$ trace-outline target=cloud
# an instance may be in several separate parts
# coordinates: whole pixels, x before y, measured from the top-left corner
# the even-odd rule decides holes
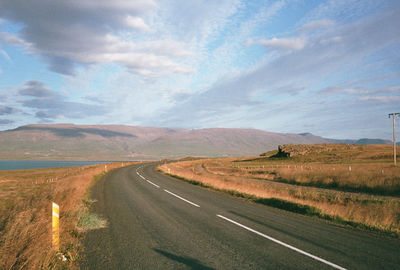
[[[363,87],[357,86],[352,86],[352,82],[346,83],[348,82],[344,83],[340,84],[342,85],[336,85],[323,88],[318,91],[318,94],[331,96],[330,95],[348,94],[353,95],[374,95],[378,94],[391,93],[395,92],[400,91],[400,86],[377,87],[375,88],[370,87],[370,88]]]
[[[150,31],[150,28],[145,22],[142,18],[138,17],[136,17],[128,15],[126,18],[126,23],[129,27],[142,31],[146,31],[144,32]]]
[[[400,86],[391,86],[393,87],[388,87],[382,90],[385,92],[395,92],[400,91]]]
[[[0,104],[0,115],[7,115],[14,114],[14,113],[18,112],[18,110],[14,108],[4,105]]]
[[[2,93],[0,93],[0,101],[4,102],[8,100],[8,96]]]
[[[302,48],[302,50],[295,50],[289,54],[283,54],[267,60],[256,68],[252,70],[240,73],[233,77],[218,82],[199,94],[195,94],[165,111],[156,123],[164,125],[185,125],[190,126],[194,123],[201,123],[208,119],[208,126],[217,121],[216,114],[228,122],[231,117],[238,117],[238,112],[247,115],[254,111],[265,111],[265,107],[274,108],[276,100],[283,101],[293,94],[304,94],[307,89],[311,99],[315,101],[315,93],[319,90],[310,91],[323,80],[336,74],[347,73],[350,77],[355,67],[363,66],[366,58],[372,54],[389,46],[393,46],[400,43],[400,22],[395,9],[375,16],[366,18],[346,25],[341,25],[310,37],[306,44],[294,45],[295,41],[276,42],[275,46],[289,48]],[[366,88],[343,87],[345,92],[352,93],[367,94],[361,90],[370,90]],[[321,40],[328,40],[336,36],[341,36],[340,41],[322,43]],[[312,106],[320,108],[321,100],[317,101],[318,105]],[[373,99],[389,100],[389,97]],[[285,102],[281,107],[286,107]],[[292,106],[296,106],[296,101]],[[336,91],[344,91],[340,89]]]
[[[54,92],[49,89],[42,83],[38,81],[32,80],[24,83],[20,89],[19,88],[18,94],[22,96],[30,96],[38,98],[51,98],[59,96]]]
[[[71,101],[66,97],[49,89],[43,82],[31,80],[24,83],[20,88],[17,93],[24,98],[18,102],[26,109],[32,109],[36,110],[35,115],[38,118],[42,120],[71,118],[76,119],[83,119],[87,117],[104,115],[107,111],[103,106]]]
[[[12,62],[11,58],[10,57],[7,53],[7,52],[3,50],[0,48],[0,53],[8,62]]]
[[[382,103],[399,103],[400,101],[400,96],[364,96],[366,97],[362,97],[358,100],[363,101],[379,102]]]
[[[335,26],[335,21],[327,19],[321,19],[323,20],[312,21],[303,25],[303,26],[298,29],[300,31],[311,31],[322,28],[326,28]]]
[[[85,96],[85,99],[94,103],[103,104],[104,102],[103,100],[95,96]]]
[[[243,3],[239,0],[225,0],[213,1],[193,0],[189,1],[183,0],[169,0],[163,1],[163,5],[160,9],[162,18],[167,29],[172,28],[181,41],[183,40],[189,43],[196,42],[200,47],[210,39],[228,23],[228,17],[234,14]]]
[[[58,100],[50,98],[38,99],[25,100],[21,102],[24,107],[29,108],[38,109],[35,116],[41,119],[59,119],[66,118],[81,119],[86,118],[92,116],[99,116],[105,114],[106,110],[101,106],[82,103],[77,102],[73,102],[62,100]]]
[[[0,16],[9,21],[23,25],[18,34],[0,32],[0,39],[14,45],[20,45],[25,47],[29,53],[38,54],[47,62],[50,70],[61,74],[74,75],[77,65],[90,66],[88,65],[118,64],[137,74],[153,77],[164,76],[176,73],[188,74],[195,71],[175,58],[190,55],[188,51],[184,49],[185,46],[176,41],[155,40],[148,42],[144,36],[138,36],[132,33],[132,29],[150,33],[151,27],[146,23],[144,18],[151,17],[152,12],[158,8],[157,4],[152,0],[132,1],[98,1],[90,0],[81,2],[77,4],[72,1],[55,2],[47,0],[40,0],[29,6],[22,2],[10,0],[0,1]]]
[[[15,121],[7,119],[0,119],[0,125],[8,125],[14,123]]]
[[[318,91],[318,94],[329,96],[342,94],[357,95],[370,94],[377,90],[367,89],[366,89],[362,87],[355,87],[339,85],[333,85],[335,86],[331,86],[323,88]]]
[[[135,45],[134,49],[139,52],[147,52],[145,53],[153,52],[154,54],[168,56],[180,57],[193,56],[193,52],[189,51],[182,42],[178,42],[173,40],[158,40],[154,41],[147,41],[139,43]]]
[[[39,111],[35,113],[35,116],[40,119],[49,119],[56,118],[57,115],[53,115],[48,112],[44,111]]]
[[[300,50],[304,48],[306,44],[305,40],[301,38],[273,38],[269,40],[260,40],[258,43],[266,47],[275,49],[280,50]]]
[[[0,30],[0,40],[2,40],[7,43],[14,45],[22,46],[26,47],[30,47],[31,45],[27,42],[26,42],[22,39],[17,36],[17,35],[5,32],[1,32]],[[1,6],[1,2],[0,4]],[[1,16],[1,12],[0,14]]]

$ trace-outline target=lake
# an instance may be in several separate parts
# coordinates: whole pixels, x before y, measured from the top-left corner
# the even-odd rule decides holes
[[[0,160],[0,170],[13,170],[32,169],[49,168],[68,167],[83,166],[97,164],[107,163],[109,162],[99,161],[49,161],[29,160]]]

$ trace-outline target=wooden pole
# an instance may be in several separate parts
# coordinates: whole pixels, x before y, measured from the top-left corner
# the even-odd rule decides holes
[[[398,165],[397,164],[396,159],[396,147],[397,149],[396,145],[395,126],[395,121],[396,123],[395,119],[397,115],[400,115],[400,113],[393,113],[389,114],[389,119],[392,115],[393,119],[393,152],[394,166]]]
[[[394,166],[396,166],[396,145],[395,130],[395,122],[396,116],[394,113],[393,118],[393,143],[394,159]]]

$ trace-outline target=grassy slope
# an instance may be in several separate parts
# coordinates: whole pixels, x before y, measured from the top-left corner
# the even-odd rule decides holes
[[[81,234],[77,227],[78,220],[84,213],[89,201],[85,200],[85,195],[90,184],[96,175],[100,175],[104,170],[104,165],[92,165],[82,167],[9,171],[0,171],[0,269],[73,269],[78,268],[77,263],[79,259],[80,243]],[[60,205],[60,250],[67,258],[67,262],[62,262],[55,257],[56,253],[51,247],[51,204],[52,200]],[[122,166],[121,162],[107,165],[109,170]]]

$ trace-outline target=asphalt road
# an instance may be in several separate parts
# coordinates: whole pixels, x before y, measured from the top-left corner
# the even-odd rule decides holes
[[[90,269],[400,269],[400,240],[339,226],[288,212],[248,202],[223,194],[198,187],[159,173],[155,170],[156,164],[141,164],[114,170],[101,179],[92,189],[93,198],[99,200],[94,205],[94,211],[109,220],[108,228],[90,231],[85,239],[85,258],[81,266]]]

